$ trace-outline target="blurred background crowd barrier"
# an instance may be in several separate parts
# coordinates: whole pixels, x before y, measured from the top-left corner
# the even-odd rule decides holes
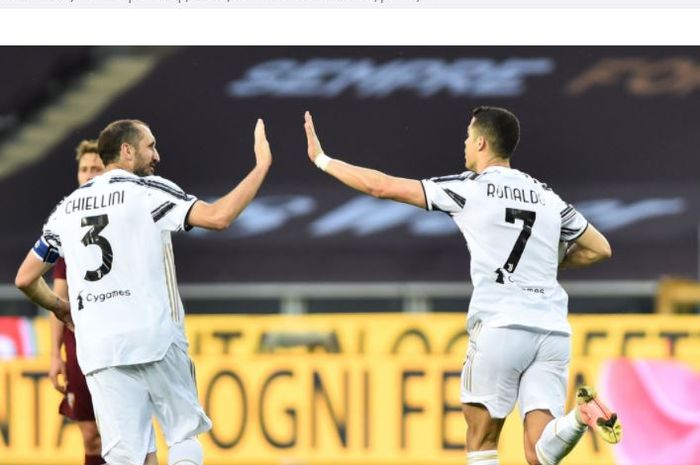
[[[463,171],[463,142],[472,107],[486,103],[511,108],[522,121],[522,139],[512,165],[547,183],[582,212],[611,240],[615,259],[596,267],[563,273],[571,298],[570,311],[577,313],[647,313],[655,311],[659,280],[697,280],[700,159],[693,152],[700,144],[697,109],[700,104],[700,52],[692,47],[341,47],[0,47],[0,66],[12,70],[0,87],[0,212],[7,220],[0,243],[0,313],[31,316],[37,313],[10,285],[16,268],[55,203],[75,187],[73,149],[82,138],[94,138],[109,121],[130,116],[148,122],[156,136],[162,160],[156,172],[203,199],[212,199],[229,190],[252,166],[252,129],[256,118],[264,117],[274,153],[274,166],[258,197],[226,233],[195,231],[174,237],[181,292],[190,311],[201,313],[292,313],[402,311],[464,311],[469,301],[468,262],[463,239],[448,216],[356,194],[318,171],[307,159],[301,115],[311,109],[326,149],[331,155],[404,177],[425,178]]]
[[[699,159],[693,150],[700,145],[697,108],[700,104],[700,54],[695,47],[191,47],[177,48],[1,47],[0,62],[4,69],[21,70],[0,87],[0,190],[2,216],[10,220],[2,232],[0,278],[9,284],[22,257],[37,236],[42,222],[58,200],[75,188],[73,152],[81,138],[93,138],[111,120],[133,116],[151,124],[163,160],[156,171],[202,199],[211,199],[228,191],[253,166],[252,131],[256,117],[264,117],[274,155],[273,168],[257,199],[226,233],[195,231],[174,237],[179,280],[188,284],[440,282],[464,282],[468,277],[468,263],[463,239],[448,216],[356,194],[320,172],[308,161],[302,123],[304,109],[312,111],[326,151],[335,156],[404,177],[423,178],[456,173],[464,170],[463,144],[472,108],[486,103],[512,109],[522,121],[522,139],[512,165],[543,181],[580,210],[610,238],[616,258],[601,266],[565,273],[563,280],[619,281],[616,291],[602,289],[614,300],[603,304],[573,299],[573,309],[633,311],[652,311],[653,301],[649,287],[625,287],[625,282],[653,283],[665,275],[698,278]],[[192,306],[198,312],[279,312],[279,303],[272,298],[233,306],[226,302]],[[433,308],[451,312],[458,304],[449,297]],[[307,306],[309,311],[329,311],[323,302]],[[357,299],[354,310],[379,306]],[[387,310],[401,311],[401,301],[383,305]],[[459,309],[465,309],[464,296],[459,296]]]
[[[0,92],[0,214],[4,218],[0,250],[0,465],[77,463],[80,433],[57,414],[58,396],[47,379],[47,318],[13,289],[14,274],[53,206],[75,187],[74,147],[115,119],[136,118],[147,121],[156,137],[162,160],[156,172],[206,201],[230,190],[253,165],[252,132],[256,118],[264,117],[274,156],[274,165],[258,197],[226,233],[195,231],[174,236],[176,262],[202,401],[214,422],[214,430],[203,437],[208,464],[462,464],[464,426],[458,402],[460,368],[466,345],[464,317],[472,291],[465,242],[448,216],[362,196],[329,179],[307,160],[302,114],[310,109],[328,155],[404,177],[424,178],[461,172],[464,164],[463,142],[472,107],[485,104],[508,107],[521,119],[522,139],[512,165],[545,182],[588,217],[611,241],[614,258],[590,269],[566,271],[560,277],[569,295],[574,333],[570,391],[581,381],[598,385],[625,420],[625,440],[615,449],[587,436],[566,463],[572,465],[700,465],[699,273],[700,163],[700,50],[695,47],[0,47]],[[508,420],[500,452],[503,465],[524,464],[518,416]]]

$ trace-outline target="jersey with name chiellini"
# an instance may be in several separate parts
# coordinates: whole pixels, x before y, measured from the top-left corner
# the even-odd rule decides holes
[[[173,342],[187,350],[187,342],[184,330],[184,308],[177,288],[171,236],[171,232],[186,229],[186,217],[196,198],[185,193],[171,181],[155,176],[140,177],[123,170],[112,170],[101,175],[76,190],[58,204],[45,224],[42,236],[33,249],[40,259],[51,262],[59,255],[65,257],[72,317],[75,324],[78,360],[85,374],[105,367],[145,363],[161,359]]]
[[[586,229],[589,224],[584,217],[544,184],[518,170],[505,167],[490,167],[478,174],[470,171],[457,175],[422,180],[428,210],[445,212],[451,216],[464,236],[471,256],[471,277],[474,288],[468,311],[470,329],[479,320],[485,325],[494,327],[517,326],[570,334],[570,326],[567,319],[568,296],[556,279],[559,260],[559,243],[576,240]]]

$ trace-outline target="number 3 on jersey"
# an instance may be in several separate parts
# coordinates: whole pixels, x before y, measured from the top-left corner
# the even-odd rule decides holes
[[[517,267],[527,242],[531,235],[533,226],[536,218],[536,212],[511,208],[507,208],[505,212],[505,222],[515,224],[515,219],[523,220],[523,227],[503,267],[496,270],[497,275],[496,280],[497,283],[504,284],[504,270],[509,273],[513,273]]]
[[[102,257],[102,264],[97,270],[90,270],[85,273],[84,279],[88,281],[98,281],[111,271],[113,256],[111,245],[105,237],[99,234],[109,223],[107,215],[99,215],[95,216],[85,217],[81,219],[81,226],[92,226],[82,239],[82,242],[86,247],[90,245],[96,245],[101,249]]]

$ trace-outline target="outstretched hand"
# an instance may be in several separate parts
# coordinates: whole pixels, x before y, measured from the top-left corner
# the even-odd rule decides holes
[[[271,165],[272,160],[272,156],[269,143],[267,140],[266,136],[264,123],[262,119],[258,119],[254,131],[254,149],[256,160],[256,165],[267,168]]]
[[[312,117],[309,111],[305,111],[305,129],[307,138],[308,154],[309,158],[314,163],[318,155],[324,153],[319,140],[316,134],[314,126]]]

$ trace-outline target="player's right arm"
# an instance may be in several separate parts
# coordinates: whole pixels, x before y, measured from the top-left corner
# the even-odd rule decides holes
[[[319,140],[316,133],[311,115],[307,110],[305,114],[305,129],[307,137],[308,151],[309,158],[326,172],[334,177],[349,187],[377,198],[390,199],[422,208],[426,208],[426,197],[420,181],[416,180],[391,176],[379,171],[354,165],[335,159],[328,161],[321,166],[316,161],[325,156]]]
[[[56,317],[71,328],[73,324],[70,313],[70,305],[68,301],[63,299],[51,290],[42,276],[53,266],[54,262],[43,260],[38,256],[36,250],[30,250],[18,270],[15,280],[16,287],[21,291],[34,303],[54,313]]]
[[[565,257],[559,265],[559,269],[574,268],[580,268],[588,266],[612,256],[612,251],[609,243],[603,234],[599,232],[596,228],[589,224],[586,229],[569,247]]]
[[[64,324],[54,316],[49,317],[51,343],[50,348],[50,361],[49,377],[55,389],[62,393],[66,393],[66,387],[65,383],[66,377],[66,373],[65,362],[62,357],[61,350],[63,344]],[[66,279],[54,278],[54,292],[64,300],[68,301],[68,288]],[[64,378],[62,383],[58,378],[59,373]]]
[[[256,195],[266,176],[272,161],[272,157],[270,147],[266,137],[264,124],[262,119],[258,119],[254,132],[254,149],[256,160],[256,164],[252,171],[229,193],[210,204],[201,200],[196,202],[192,207],[187,218],[188,226],[195,226],[215,230],[224,230],[239,216]]]

